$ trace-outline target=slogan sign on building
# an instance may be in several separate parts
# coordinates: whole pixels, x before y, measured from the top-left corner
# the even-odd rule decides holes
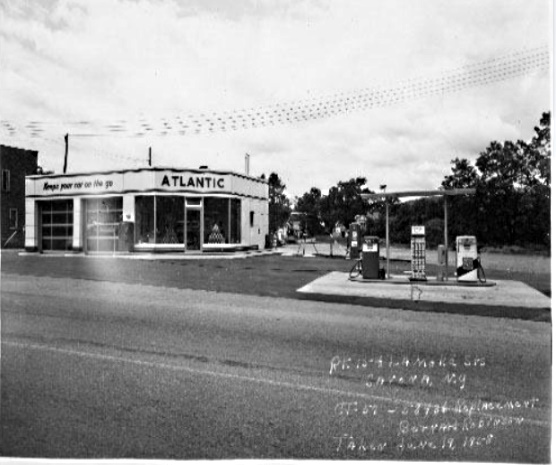
[[[169,172],[157,172],[155,175],[155,183],[157,188],[169,190],[190,190],[202,192],[217,192],[219,191],[226,192],[231,190],[230,175],[221,175],[209,172],[205,173],[179,172],[167,171]]]
[[[256,179],[229,173],[189,170],[174,170],[170,169],[152,170],[141,169],[110,173],[43,176],[30,176],[26,178],[26,195],[39,197],[48,196],[112,195],[119,195],[140,192],[173,192],[209,194],[227,194],[241,192],[246,195],[268,199],[268,183]]]
[[[27,195],[45,196],[62,195],[97,194],[107,193],[122,190],[122,178],[121,174],[112,174],[114,175],[80,176],[70,176],[48,177],[31,181],[26,184],[28,190],[32,190],[35,192],[27,192]]]

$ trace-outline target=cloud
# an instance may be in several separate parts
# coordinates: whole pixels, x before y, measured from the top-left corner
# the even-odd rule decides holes
[[[171,118],[177,115],[218,113],[333,96],[367,88],[390,87],[414,77],[437,77],[447,71],[527,48],[547,44],[551,30],[549,1],[499,0],[445,0],[337,1],[212,0],[172,1],[63,0],[9,3],[2,8],[0,96],[4,105],[3,118],[15,122],[38,120],[49,122],[48,131],[40,138],[29,138],[22,131],[13,136],[0,132],[3,142],[38,149],[46,164],[58,165],[67,121],[94,121],[94,129],[122,120]],[[176,137],[138,137],[101,133],[96,137],[71,137],[71,169],[82,170],[134,167],[146,161],[147,147],[152,147],[158,164],[195,167],[204,164],[223,169],[243,170],[243,155],[251,152],[252,173],[278,172],[292,193],[300,195],[314,185],[324,191],[339,181],[363,174],[371,187],[384,183],[397,189],[436,188],[450,168],[450,160],[458,156],[472,159],[492,140],[529,138],[542,113],[551,107],[549,73],[539,71],[514,79],[443,96],[429,97],[308,122],[218,134]]]

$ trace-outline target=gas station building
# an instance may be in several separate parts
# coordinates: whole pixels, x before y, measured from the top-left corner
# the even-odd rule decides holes
[[[268,217],[268,184],[266,180],[232,172],[203,169],[156,168],[74,174],[26,176],[25,185],[25,205],[26,213],[25,250],[34,252],[67,251],[91,253],[124,252],[173,252],[196,253],[264,248],[269,226]]]

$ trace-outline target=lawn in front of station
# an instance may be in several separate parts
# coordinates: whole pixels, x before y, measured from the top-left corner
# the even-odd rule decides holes
[[[62,277],[73,279],[91,279],[103,281],[139,283],[150,285],[276,297],[299,298],[297,289],[332,271],[348,272],[355,262],[338,255],[331,257],[326,255],[308,256],[254,255],[247,258],[230,258],[226,255],[209,259],[170,259],[160,255],[148,259],[134,260],[109,256],[102,257],[82,256],[66,257],[62,256],[36,255],[20,256],[17,251],[2,251],[2,272],[28,275]],[[516,266],[509,269],[490,269],[485,266],[487,280],[505,279],[521,281],[547,295],[551,295],[550,273],[529,269],[519,270],[519,257],[515,256]],[[390,274],[402,274],[410,269],[410,260],[390,260]],[[427,264],[427,275],[431,280],[436,279],[438,268],[437,264]],[[448,271],[449,279],[454,279],[455,267],[449,266]],[[386,267],[385,260],[380,260],[380,267]]]

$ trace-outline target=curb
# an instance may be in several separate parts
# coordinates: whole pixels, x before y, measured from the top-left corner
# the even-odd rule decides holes
[[[422,312],[456,314],[472,316],[480,316],[484,317],[518,319],[522,320],[547,323],[551,323],[551,308],[512,307],[497,305],[484,305],[478,304],[470,305],[463,303],[457,303],[435,302],[405,299],[390,299],[370,297],[352,296],[346,296],[330,294],[308,293],[297,292],[297,298],[300,300],[306,300],[330,303],[358,305],[368,307],[378,307]]]

